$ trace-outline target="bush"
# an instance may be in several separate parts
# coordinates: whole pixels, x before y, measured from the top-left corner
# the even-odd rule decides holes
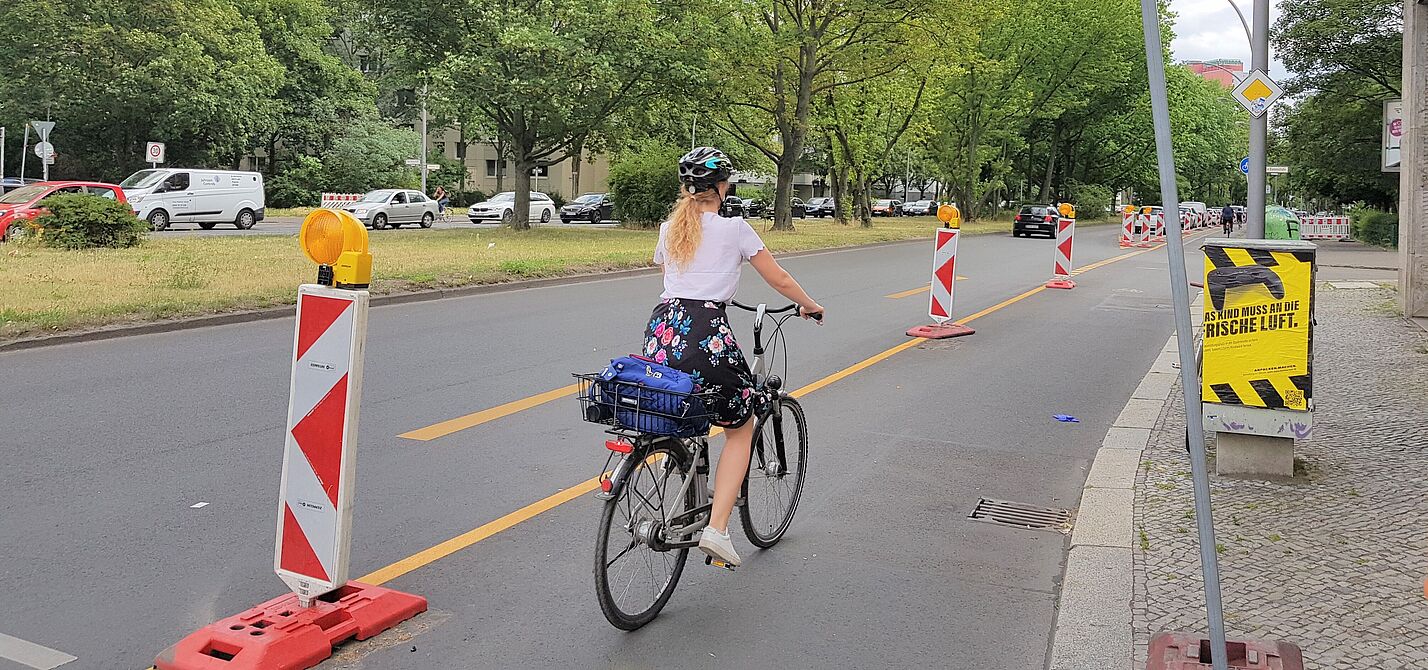
[[[1073,183],[1070,188],[1071,200],[1075,206],[1078,217],[1084,219],[1098,219],[1107,216],[1109,207],[1113,206],[1114,196],[1112,189],[1098,184],[1091,184]]]
[[[319,205],[324,185],[323,163],[317,158],[309,156],[296,156],[291,161],[284,164],[281,172],[273,177],[265,183],[267,206],[279,208],[314,206]]]
[[[37,234],[39,244],[46,246],[74,250],[100,247],[123,248],[136,246],[141,242],[149,225],[137,218],[129,206],[107,198],[89,195],[74,194],[55,196],[44,200],[45,213],[26,225]]]
[[[1392,248],[1396,248],[1398,241],[1398,218],[1396,214],[1367,207],[1358,206],[1350,209],[1352,236],[1356,239],[1374,245]]]
[[[337,139],[321,159],[326,173],[325,186],[335,192],[360,193],[377,188],[417,188],[420,183],[419,172],[405,164],[419,145],[419,136],[411,130],[394,128],[379,119],[358,120],[348,127],[345,134]]]
[[[479,202],[487,200],[490,196],[479,189],[472,189],[472,190],[452,192],[450,206],[454,208],[464,208]]]
[[[564,207],[567,203],[567,202],[563,195],[557,191],[550,191],[546,193],[551,199],[554,205],[557,210]]]
[[[617,209],[616,217],[627,225],[646,226],[657,225],[667,217],[679,193],[677,164],[681,153],[679,149],[656,144],[647,144],[630,153],[619,156],[611,166],[609,178],[610,192]]]

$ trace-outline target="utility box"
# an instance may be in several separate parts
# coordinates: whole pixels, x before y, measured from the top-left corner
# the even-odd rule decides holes
[[[1221,446],[1215,466],[1221,474],[1282,477],[1293,477],[1293,440],[1309,438],[1312,428],[1312,363],[1314,282],[1317,247],[1313,243],[1294,240],[1213,239],[1204,242],[1205,265],[1202,372],[1203,419],[1207,430],[1216,434]]]
[[[1156,634],[1150,641],[1146,670],[1211,670],[1211,662],[1210,641],[1197,633],[1179,632],[1162,632]],[[1227,667],[1246,670],[1300,670],[1304,668],[1302,653],[1298,646],[1290,642],[1258,640],[1226,640]]]

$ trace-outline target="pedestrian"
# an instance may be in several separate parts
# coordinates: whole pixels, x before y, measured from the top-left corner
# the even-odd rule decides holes
[[[800,316],[821,318],[824,308],[811,298],[769,252],[754,229],[740,216],[720,216],[719,211],[731,191],[732,161],[720,150],[701,146],[679,160],[680,195],[672,213],[661,226],[653,261],[662,268],[664,291],[646,326],[643,354],[656,362],[693,375],[702,389],[718,396],[708,404],[717,424],[725,429],[726,441],[717,466],[710,517],[699,543],[700,550],[732,566],[741,562],[728,533],[729,518],[749,466],[753,432],[751,394],[754,384],[750,368],[735,340],[724,308],[734,296],[746,260],[772,288],[799,305]]]
[[[444,221],[446,218],[446,211],[449,200],[449,196],[443,186],[438,186],[433,194],[433,199],[437,202],[439,215]]]

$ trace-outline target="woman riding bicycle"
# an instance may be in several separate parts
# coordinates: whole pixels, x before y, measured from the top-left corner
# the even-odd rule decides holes
[[[728,533],[728,522],[749,464],[753,432],[750,399],[755,381],[730,327],[724,305],[735,295],[743,262],[747,259],[769,286],[800,306],[801,317],[824,313],[824,308],[812,299],[770,254],[755,231],[742,217],[722,217],[718,213],[730,187],[728,180],[734,171],[731,159],[717,149],[702,146],[683,156],[679,161],[680,197],[668,220],[662,224],[653,261],[664,270],[664,292],[647,325],[642,353],[655,361],[690,374],[703,390],[718,394],[709,409],[717,417],[714,423],[724,428],[726,441],[717,466],[710,518],[698,545],[706,554],[734,566],[741,562]]]

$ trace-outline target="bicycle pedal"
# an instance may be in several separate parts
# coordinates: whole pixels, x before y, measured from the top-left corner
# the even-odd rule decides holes
[[[715,559],[711,556],[706,555],[705,559],[706,565],[710,565],[716,567],[725,569],[731,572],[736,571],[736,566],[731,565],[721,560]]]

